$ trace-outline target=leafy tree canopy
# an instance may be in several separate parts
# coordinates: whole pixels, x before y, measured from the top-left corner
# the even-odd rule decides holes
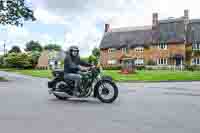
[[[21,53],[21,50],[19,46],[13,46],[9,52],[10,53]]]
[[[101,57],[100,56],[100,49],[98,48],[94,48],[92,51],[92,55],[93,55],[97,58]]]
[[[24,1],[26,0],[0,0],[0,24],[7,25],[7,24],[9,25],[22,26],[24,21],[28,21],[29,20],[34,21],[37,19],[34,16],[33,10],[29,7],[28,8],[28,4]]]
[[[47,50],[51,50],[60,51],[61,50],[61,46],[57,44],[49,44],[43,47],[45,48],[43,49]]]
[[[43,49],[43,48],[39,42],[37,41],[35,41],[31,40],[30,42],[26,43],[26,47],[25,51],[37,51],[41,52]]]
[[[98,60],[97,57],[93,56],[95,55],[90,55],[88,59],[88,62],[91,64],[97,65],[98,64]]]

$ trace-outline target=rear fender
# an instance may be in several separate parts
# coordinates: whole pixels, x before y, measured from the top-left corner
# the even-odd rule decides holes
[[[57,82],[61,81],[61,79],[57,77],[54,78],[54,79],[48,82],[48,88],[54,88]]]

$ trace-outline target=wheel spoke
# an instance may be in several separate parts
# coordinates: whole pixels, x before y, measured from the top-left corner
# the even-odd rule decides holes
[[[112,85],[111,87],[111,85],[107,83],[103,83],[99,88],[99,93],[101,96],[103,98],[107,100],[112,98],[113,96],[114,98],[114,89]],[[106,93],[107,92],[109,93],[107,94],[103,94],[103,89],[107,89]]]

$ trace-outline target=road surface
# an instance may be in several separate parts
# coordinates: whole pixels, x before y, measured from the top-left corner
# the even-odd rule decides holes
[[[4,72],[0,72],[0,76],[5,76],[11,81],[7,82],[0,82],[0,133],[11,133],[15,132],[20,133],[120,133],[124,132],[125,133],[200,133],[200,82],[181,82],[177,83],[173,82],[169,83],[122,83],[118,84],[120,90],[119,97],[115,103],[111,104],[103,104],[93,98],[83,99],[73,99],[69,101],[58,101],[55,97],[48,94],[47,79],[36,78]]]

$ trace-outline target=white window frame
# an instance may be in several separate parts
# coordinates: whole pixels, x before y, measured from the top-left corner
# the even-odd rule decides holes
[[[200,57],[198,58],[193,58],[191,62],[192,65],[200,65]]]
[[[157,59],[157,65],[168,65],[168,59],[166,58],[161,58]]]
[[[125,47],[123,48],[122,49],[122,53],[127,54],[128,53],[128,49],[129,48]]]
[[[192,50],[200,50],[200,43],[193,43],[192,46]]]
[[[109,48],[108,51],[108,53],[113,53],[118,49],[114,48]]]
[[[168,44],[166,43],[159,43],[158,46],[159,49],[166,50],[168,48]]]
[[[144,47],[139,46],[141,47],[136,47],[135,50],[137,52],[144,52]]]
[[[144,59],[142,58],[137,58],[135,61],[135,65],[144,65]]]
[[[110,65],[116,65],[118,63],[117,60],[113,59],[110,60],[109,59],[107,63]]]

